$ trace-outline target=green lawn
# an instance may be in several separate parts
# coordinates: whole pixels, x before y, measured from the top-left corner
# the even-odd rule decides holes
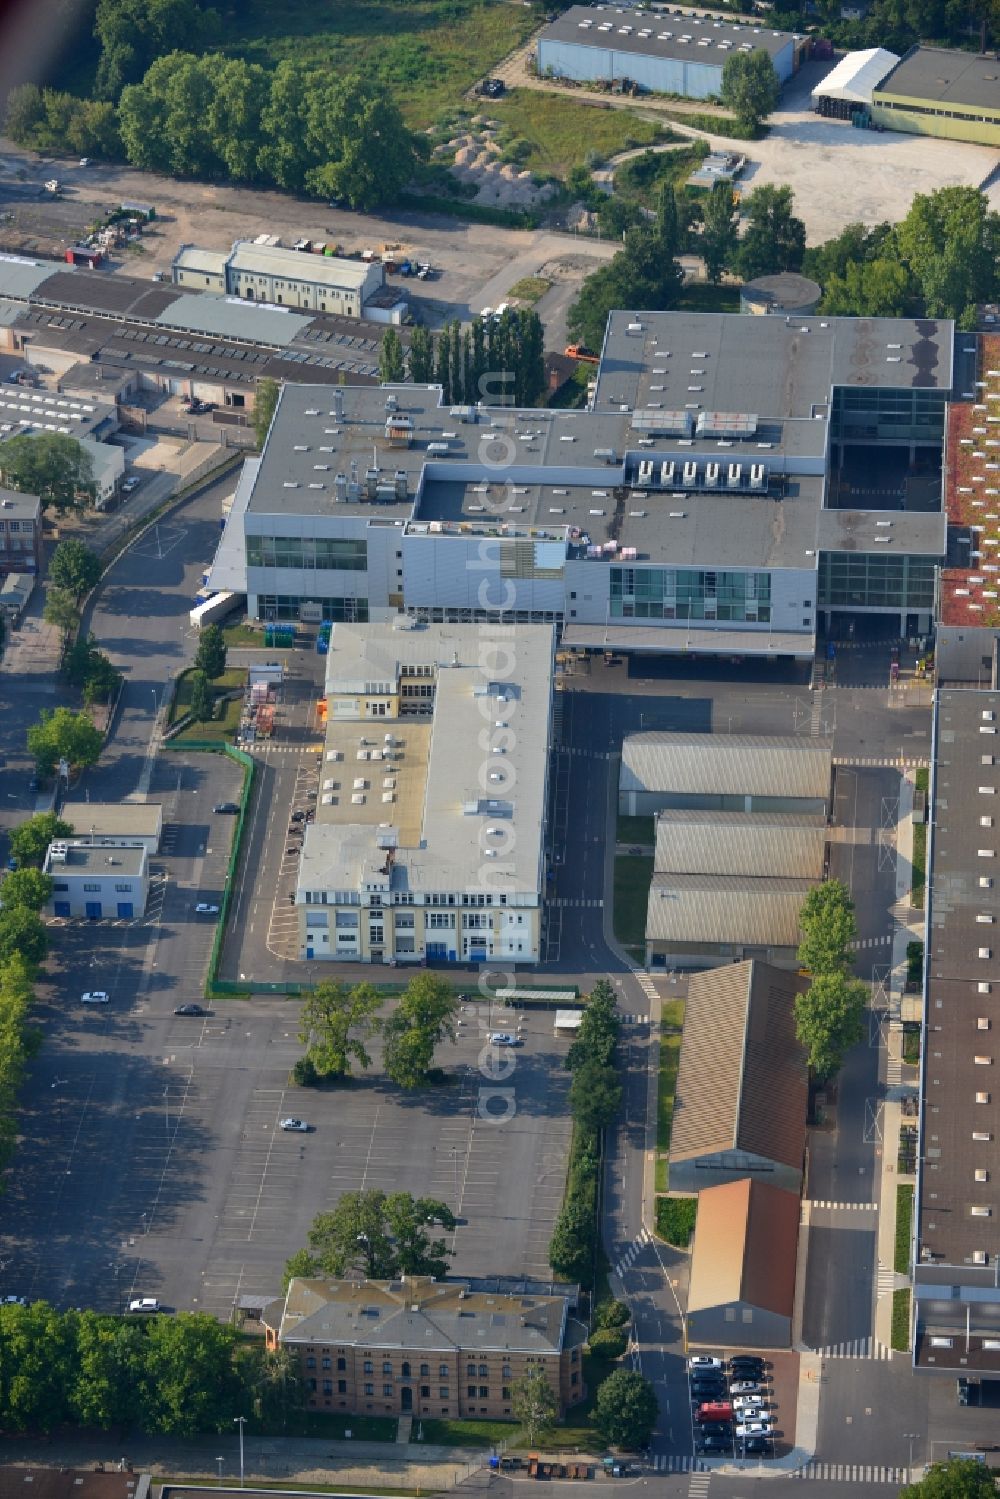
[[[552,283],[549,279],[539,276],[528,276],[522,278],[509,288],[507,295],[510,299],[533,304],[539,300],[550,288]]]
[[[684,1004],[683,1000],[673,1000],[663,1005],[660,1045],[657,1114],[657,1146],[660,1151],[668,1151],[670,1140],[676,1083],[682,1035]]]
[[[910,1265],[911,1231],[914,1194],[913,1185],[898,1185],[896,1189],[896,1212],[894,1242],[894,1267],[897,1272],[903,1274],[909,1273]]]
[[[919,767],[915,774],[915,789],[926,794],[929,792],[929,767]]]
[[[627,845],[631,844],[653,846],[655,839],[655,823],[653,817],[630,816],[618,814],[616,836],[619,843]]]
[[[617,940],[624,945],[644,946],[648,896],[653,870],[653,856],[617,857],[614,862],[614,931]]]
[[[903,1060],[910,1065],[918,1065],[920,1055],[920,1028],[915,1026],[904,1027],[902,1052]]]
[[[262,646],[264,641],[264,628],[251,626],[248,622],[223,627],[223,634],[226,646],[250,646],[255,647]]]
[[[891,1347],[897,1351],[909,1351],[910,1309],[910,1289],[904,1288],[893,1292],[891,1331]]]
[[[924,903],[926,872],[926,843],[927,829],[925,823],[915,823],[913,827],[913,843],[911,876],[912,902],[915,907],[922,908]]]
[[[513,89],[503,100],[484,103],[484,111],[502,127],[501,144],[509,148],[514,142],[524,142],[517,152],[517,163],[522,168],[542,175],[563,178],[591,152],[605,158],[631,148],[670,138],[656,122],[638,118],[626,111],[612,108],[604,109],[561,96],[534,90]]]
[[[222,742],[233,739],[239,726],[243,697],[237,696],[226,701],[223,717],[203,722],[193,722],[174,737],[174,743],[183,743],[187,741],[201,741]],[[191,697],[191,669],[181,674],[170,713],[170,724],[175,723],[189,711]],[[210,684],[216,697],[228,691],[240,689],[246,684],[247,674],[246,668],[228,668],[221,676]]]
[[[657,111],[666,118],[721,137],[739,140],[751,140],[756,138],[743,127],[731,115],[684,111],[662,108]],[[768,133],[765,126],[764,134]]]
[[[352,1439],[379,1442],[395,1442],[397,1433],[397,1420],[392,1417],[384,1417],[349,1415],[316,1411],[302,1412],[302,1422],[292,1423],[296,1429],[288,1433],[310,1437],[340,1440],[345,1439],[345,1432],[350,1431]]]
[[[443,110],[454,106],[471,85],[525,39],[539,19],[532,8],[493,0],[407,0],[406,6],[384,0],[285,0],[280,6],[265,0],[252,0],[227,17],[224,52],[272,67],[286,57],[337,74],[353,71],[375,77],[393,93],[411,127],[429,126]]]

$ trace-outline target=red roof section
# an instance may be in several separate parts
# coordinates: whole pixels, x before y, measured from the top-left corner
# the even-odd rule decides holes
[[[945,506],[949,524],[969,531],[969,567],[944,568],[941,575],[940,623],[995,628],[1000,624],[1000,335],[990,334],[980,338],[975,402],[953,403],[948,408],[945,451]]]

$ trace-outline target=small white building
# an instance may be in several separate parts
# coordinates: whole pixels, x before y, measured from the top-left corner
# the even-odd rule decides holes
[[[67,918],[82,917],[89,920],[132,919],[144,915],[148,893],[148,855],[145,847],[111,847],[79,842],[59,841],[49,845],[42,870],[53,879],[53,895],[45,910],[50,916]]]
[[[125,461],[125,451],[121,447],[84,437],[79,443],[91,459],[92,477],[95,487],[94,506],[99,510],[106,508],[118,493],[124,477]]]
[[[158,853],[163,826],[163,809],[159,803],[109,803],[88,801],[63,803],[60,813],[61,819],[73,828],[74,840],[104,847],[145,847],[149,856]]]
[[[172,264],[172,284],[195,291],[214,291],[252,301],[349,317],[362,317],[366,302],[384,286],[385,272],[381,262],[306,252],[270,244],[237,239],[228,255],[216,254],[192,245],[182,245]]]

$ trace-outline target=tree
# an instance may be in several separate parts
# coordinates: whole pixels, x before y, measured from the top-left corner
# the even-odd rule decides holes
[[[54,551],[49,565],[48,574],[49,582],[70,593],[75,599],[81,599],[95,587],[101,575],[102,563],[96,553],[80,541],[70,538],[59,542]]]
[[[612,1066],[620,1033],[620,1021],[617,1014],[615,992],[609,983],[603,979],[597,981],[588,999],[577,1034],[567,1054],[566,1065],[571,1072],[595,1062],[604,1066]]]
[[[576,302],[570,308],[567,320],[568,331],[574,340],[598,349],[602,345],[609,312],[613,309],[626,307],[637,310],[666,310],[675,305],[683,282],[683,273],[675,260],[665,253],[661,241],[661,230],[669,236],[671,232],[670,198],[666,196],[661,202],[660,215],[655,228],[644,223],[626,231],[623,249],[584,280]]]
[[[345,1192],[331,1211],[317,1216],[308,1234],[311,1253],[298,1252],[286,1269],[296,1265],[296,1272],[321,1273],[341,1279],[353,1270],[363,1273],[369,1280],[394,1279],[402,1275],[428,1275],[440,1278],[447,1273],[449,1252],[443,1239],[431,1239],[427,1226],[435,1224],[450,1232],[455,1226],[454,1214],[442,1201],[414,1197],[405,1191],[388,1195],[378,1190]]]
[[[99,0],[93,32],[102,46],[94,92],[102,99],[117,99],[125,85],[137,82],[158,57],[182,47],[198,50],[207,49],[219,34],[219,17],[215,10],[201,7],[196,0]]]
[[[529,1447],[534,1447],[539,1436],[554,1425],[558,1411],[556,1397],[543,1370],[536,1367],[515,1380],[511,1387],[511,1409],[514,1416],[520,1423],[526,1436]]]
[[[716,181],[704,203],[700,234],[694,237],[693,247],[703,258],[708,281],[713,284],[721,282],[723,274],[733,263],[739,244],[739,212],[730,183]]]
[[[5,910],[20,907],[39,913],[51,897],[53,884],[51,877],[32,867],[25,867],[9,872],[0,885],[0,904]]]
[[[16,85],[8,94],[4,124],[5,132],[19,144],[33,143],[37,132],[46,117],[41,88],[32,83]]]
[[[803,935],[798,950],[798,962],[813,975],[834,971],[847,971],[852,961],[848,949],[857,936],[857,926],[854,914],[854,905],[846,885],[838,880],[828,880],[811,889],[799,913],[799,924]]]
[[[292,59],[283,59],[271,75],[269,96],[261,115],[262,143],[257,156],[261,170],[282,188],[298,193],[304,191],[306,174],[313,162],[307,139],[307,103],[311,79],[310,71],[303,63]]]
[[[850,264],[890,258],[889,245],[893,235],[892,225],[885,221],[870,228],[859,222],[851,223],[836,237],[818,246],[807,249],[803,257],[802,272],[825,288],[832,276],[844,277]]]
[[[556,1275],[567,1280],[589,1285],[592,1277],[596,1235],[595,1206],[592,1200],[570,1198],[563,1207],[554,1226],[548,1252],[549,1263]]]
[[[258,449],[263,448],[277,404],[280,392],[280,387],[277,381],[270,377],[264,377],[257,385],[254,402],[253,421]]]
[[[416,384],[431,384],[434,378],[434,364],[433,341],[431,333],[424,326],[415,326],[412,332],[410,343],[409,359],[411,380]],[[480,340],[482,340],[482,331],[480,325]]]
[[[299,1038],[308,1048],[307,1054],[320,1076],[342,1077],[350,1073],[352,1059],[366,1070],[372,1063],[363,1041],[377,1029],[376,1013],[383,1001],[373,985],[362,983],[349,990],[341,982],[328,980],[319,982],[306,1000],[301,1014]]]
[[[172,51],[156,59],[139,82],[124,88],[119,105],[121,139],[129,162],[144,169],[164,172],[180,177],[210,177],[223,175],[226,170],[221,151],[224,144],[213,135],[210,122],[214,111],[217,79],[217,60],[211,55],[199,56],[187,51]]]
[[[899,1499],[995,1499],[996,1492],[994,1471],[983,1463],[970,1459],[956,1459],[946,1462],[933,1464],[923,1478],[916,1483],[905,1486],[899,1491]]]
[[[418,1087],[427,1081],[437,1045],[447,1037],[454,1041],[457,1004],[449,983],[428,973],[413,976],[401,997],[398,1008],[385,1023],[384,1067],[387,1075],[400,1086],[407,1089]]]
[[[381,384],[400,383],[405,375],[404,353],[399,335],[394,327],[390,326],[383,336],[379,356],[379,376]]]
[[[609,1126],[614,1120],[621,1105],[622,1089],[616,1069],[612,1066],[607,1066],[594,1059],[588,1059],[575,1069],[570,1090],[570,1104],[574,1119],[585,1129],[600,1130]]]
[[[863,1017],[868,998],[867,986],[860,980],[851,978],[838,969],[816,974],[808,990],[795,999],[796,1036],[807,1053],[809,1066],[820,1082],[830,1078],[840,1069],[845,1053],[862,1039],[864,1032]]]
[[[861,263],[849,262],[843,275],[833,274],[826,281],[820,310],[831,315],[865,317],[897,317],[903,315],[911,292],[910,277],[905,267],[897,260],[875,260]]]
[[[246,182],[253,181],[261,175],[260,158],[263,112],[269,100],[270,78],[262,65],[216,54],[204,60],[212,75],[212,98],[208,113],[209,130],[215,141],[222,169],[231,180]]]
[[[11,959],[19,957],[33,969],[43,962],[48,950],[47,930],[36,912],[23,905],[5,906],[0,911],[0,965],[8,963]]]
[[[132,1426],[139,1416],[135,1384],[143,1356],[143,1330],[140,1323],[109,1317],[88,1310],[80,1313],[76,1329],[75,1360],[67,1394],[71,1419],[82,1426],[106,1429],[116,1426]]]
[[[206,674],[202,671],[194,670],[191,675],[189,684],[190,688],[189,710],[195,720],[199,722],[205,722],[211,720],[213,709],[213,695]]]
[[[12,829],[9,835],[9,844],[11,853],[21,867],[31,866],[40,868],[50,842],[74,836],[74,827],[51,811],[36,815]]]
[[[412,178],[418,159],[417,140],[407,128],[395,100],[374,75],[355,73],[340,77],[324,73],[313,73],[306,99],[306,145],[316,165],[306,172],[306,187],[318,197],[344,197],[352,208],[365,211],[396,197]]]
[[[737,263],[744,280],[751,280],[758,276],[800,269],[805,248],[805,227],[803,222],[792,214],[793,194],[790,187],[765,184],[753,190],[743,205],[749,223],[739,248]]]
[[[222,628],[216,624],[209,624],[202,629],[195,659],[195,670],[203,673],[210,680],[216,680],[226,671],[227,649]]]
[[[4,1424],[8,1429],[49,1431],[63,1422],[67,1413],[67,1393],[73,1374],[76,1312],[58,1313],[47,1303],[39,1301],[27,1307],[6,1305],[0,1307],[0,1342],[4,1350]]]
[[[43,615],[44,620],[61,631],[65,641],[80,625],[80,615],[78,601],[75,595],[64,587],[51,586],[47,589]]]
[[[38,495],[44,508],[51,507],[58,511],[78,508],[94,497],[95,490],[90,457],[77,440],[62,434],[45,432],[32,435],[23,434],[10,439],[0,447],[0,475],[8,486],[18,491]]]
[[[103,742],[102,736],[86,712],[73,712],[65,707],[52,710],[42,709],[38,723],[27,731],[27,746],[40,774],[48,775],[53,773],[60,759],[64,758],[72,770],[85,768],[95,763],[99,758]]]
[[[740,125],[753,137],[759,135],[761,126],[777,106],[780,90],[780,81],[769,55],[759,47],[749,52],[731,51],[726,58],[722,75],[721,96],[723,104],[732,111]]]
[[[191,1436],[212,1430],[232,1429],[232,1413],[239,1396],[233,1358],[236,1336],[234,1330],[206,1313],[181,1313],[174,1317],[149,1318],[145,1333],[138,1393],[143,1425],[147,1430],[168,1435]]]
[[[895,229],[895,238],[901,256],[918,285],[929,317],[954,318],[971,327],[977,302],[995,299],[1000,292],[1000,213],[990,210],[986,196],[976,187],[952,186],[916,196],[906,217]]]
[[[640,1449],[648,1445],[658,1414],[658,1402],[652,1384],[640,1374],[631,1370],[617,1369],[598,1388],[595,1406],[595,1421],[604,1439],[609,1445],[629,1449]]]

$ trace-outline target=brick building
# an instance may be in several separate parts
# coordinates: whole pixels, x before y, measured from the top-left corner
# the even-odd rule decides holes
[[[41,504],[37,496],[0,487],[0,577],[13,573],[39,574],[41,569],[42,527]]]
[[[585,1397],[582,1358],[586,1326],[575,1317],[576,1287],[518,1281],[438,1281],[425,1276],[390,1282],[293,1279],[284,1298],[268,1305],[262,1316],[269,1348],[285,1347],[298,1353],[308,1407],[358,1413],[428,1417],[512,1417],[511,1394],[515,1381],[539,1368],[545,1373],[556,1399],[559,1416]]]

